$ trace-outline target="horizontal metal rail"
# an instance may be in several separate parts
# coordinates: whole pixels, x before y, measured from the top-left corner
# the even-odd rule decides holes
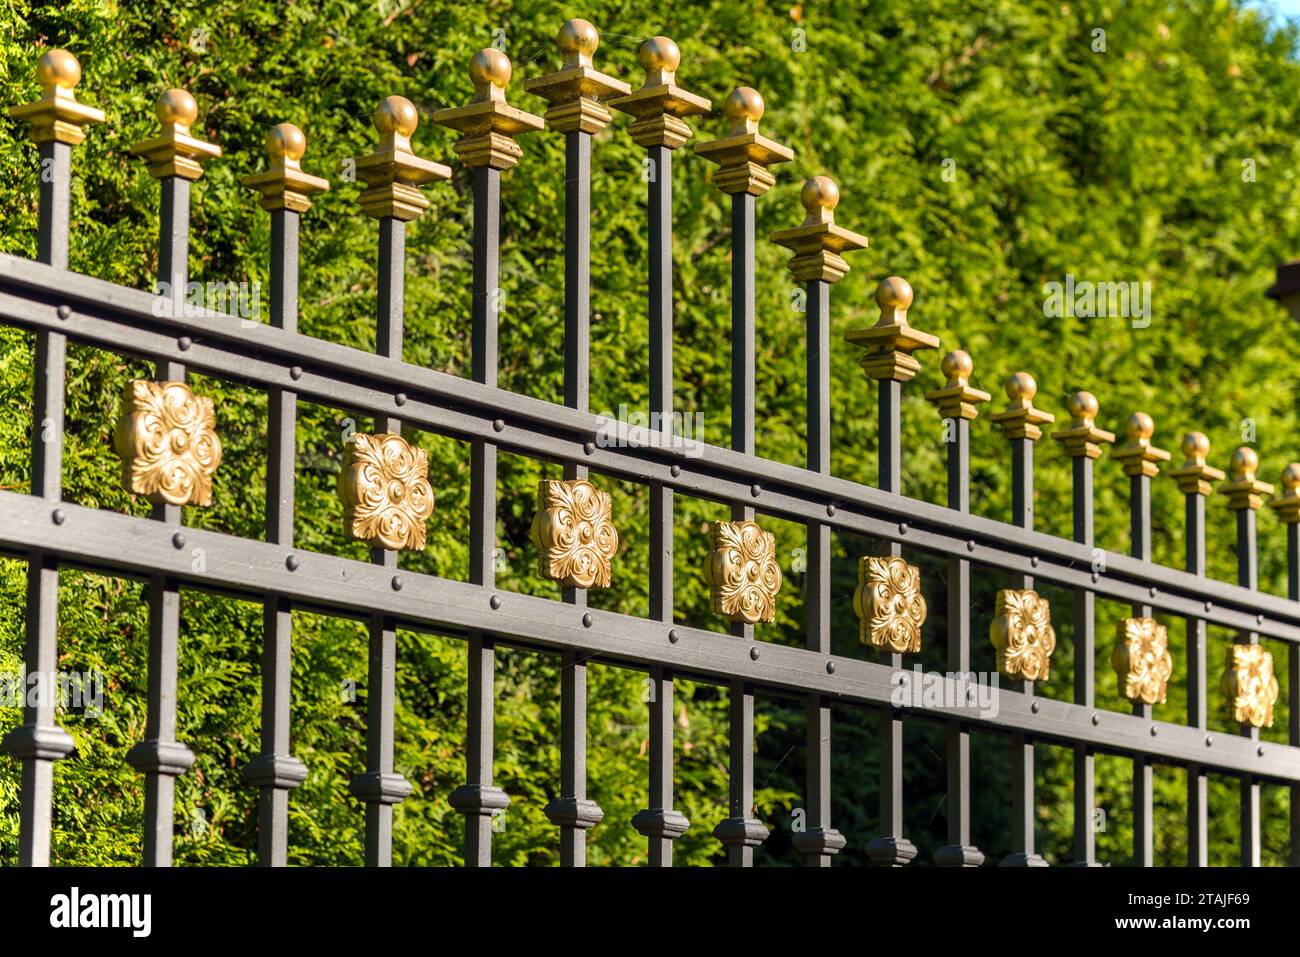
[[[483,630],[520,645],[558,651],[581,650],[597,659],[635,668],[671,667],[677,675],[725,684],[738,678],[778,697],[818,693],[843,703],[871,706],[888,705],[897,686],[897,670],[885,665],[609,612],[404,570],[191,528],[176,531],[151,520],[0,491],[0,539],[16,558],[36,546],[74,567],[142,579],[162,573],[192,589],[239,597],[284,596],[300,607],[365,619],[378,607],[404,627],[460,636]],[[958,718],[965,724],[996,730],[1029,732],[1038,740],[1117,753],[1288,782],[1300,782],[1300,749],[1044,698],[1006,692],[998,696],[998,714],[984,715],[974,708],[938,705],[905,708],[907,715],[937,719]],[[203,563],[193,562],[193,549],[202,549]]]
[[[409,424],[438,433],[491,440],[500,447],[562,462],[583,462],[595,471],[644,483],[657,482],[689,495],[725,503],[747,502],[763,513],[802,522],[815,520],[846,532],[882,538],[981,565],[1091,591],[1119,602],[1146,604],[1173,614],[1300,644],[1300,603],[966,513],[958,530],[945,507],[704,443],[689,457],[664,434],[644,429],[636,449],[624,442],[606,447],[596,441],[615,426],[601,417],[326,341],[211,311],[172,317],[169,300],[8,255],[0,255],[0,321],[40,330],[58,331],[74,340],[141,357],[170,356],[192,368],[264,389],[286,388],[323,403],[379,415],[399,413]],[[1100,556],[1106,572],[1091,570]],[[614,437],[628,437],[620,424]]]

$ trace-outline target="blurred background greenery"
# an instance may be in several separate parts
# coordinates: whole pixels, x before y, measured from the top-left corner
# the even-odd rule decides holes
[[[374,104],[393,92],[411,98],[425,119],[413,138],[418,153],[449,162],[455,134],[426,121],[433,110],[469,100],[468,58],[496,41],[515,62],[510,101],[540,114],[521,81],[555,67],[554,33],[566,17],[585,16],[602,32],[596,66],[638,84],[637,44],[662,32],[681,44],[680,84],[720,102],[734,85],[755,85],[768,100],[763,130],[797,152],[759,205],[759,236],[800,221],[799,182],[826,173],[843,189],[838,221],[871,237],[832,296],[834,474],[867,484],[875,480],[875,394],[841,332],[875,320],[874,283],[899,273],[916,288],[911,322],[974,355],[976,381],[1003,403],[1001,382],[1021,368],[1038,377],[1039,406],[1065,419],[1064,398],[1085,387],[1101,399],[1100,425],[1122,434],[1125,417],[1139,407],[1156,419],[1156,443],[1175,452],[1185,430],[1206,431],[1219,467],[1249,437],[1269,481],[1299,452],[1291,319],[1263,296],[1277,263],[1299,253],[1296,30],[1230,0],[1094,2],[887,0],[825,4],[389,0],[7,3],[0,8],[0,66],[9,105],[35,98],[34,62],[48,46],[71,49],[85,68],[78,97],[110,114],[74,153],[72,269],[144,289],[156,271],[157,186],[126,148],[154,132],[153,99],[172,85],[190,89],[201,106],[196,132],[224,148],[194,191],[190,268],[196,281],[265,282],[270,220],[238,178],[263,166],[266,128],[291,120],[309,137],[304,167],[335,182],[303,219],[301,332],[372,350],[377,233],[335,165],[372,149]],[[122,758],[144,731],[147,629],[140,584],[65,570],[60,605],[60,667],[106,675],[105,714],[63,713],[78,750],[56,767],[54,862],[130,865],[139,859],[143,784]],[[199,757],[176,787],[176,859],[179,864],[245,864],[254,860],[257,797],[237,771],[258,750],[260,607],[187,591],[182,614],[179,735]],[[291,863],[361,863],[364,811],[345,789],[364,764],[366,638],[362,624],[295,614],[293,748],[311,773],[290,800]],[[547,131],[523,139],[524,160],[503,178],[501,386],[551,401],[562,400],[563,139]],[[395,864],[458,864],[464,826],[445,798],[464,778],[465,655],[459,639],[402,630],[398,650],[397,766],[416,790],[395,812]],[[593,189],[592,410],[646,407],[644,156],[619,120],[597,137]],[[700,415],[708,442],[726,444],[729,419],[729,214],[706,165],[686,148],[676,162],[676,393],[679,409]],[[499,655],[495,780],[513,800],[493,849],[497,864],[557,864],[558,834],[540,812],[558,784],[559,670],[555,656],[505,649]],[[408,229],[405,361],[469,375],[470,179],[458,166],[452,182],[427,189],[432,208]],[[589,863],[645,864],[645,845],[629,821],[645,802],[648,733],[642,674],[599,664],[590,666],[589,778],[606,820],[589,834]],[[803,463],[804,331],[782,250],[760,242],[758,260],[757,450],[780,462]],[[109,439],[122,385],[147,365],[76,345],[69,355],[65,497],[80,504],[143,515],[148,505],[123,493]],[[693,822],[675,854],[683,865],[723,861],[712,827],[726,815],[726,691],[683,680],[677,686],[676,804]],[[192,374],[195,388],[215,397],[225,453],[211,510],[187,509],[186,523],[261,538],[264,523],[265,395],[237,384]],[[756,810],[773,834],[755,856],[760,864],[797,863],[788,838],[804,793],[803,711],[785,701],[758,700]],[[304,403],[299,413],[296,534],[300,547],[363,558],[364,548],[343,538],[336,480],[348,412]],[[835,708],[833,822],[849,840],[837,864],[860,865],[878,826],[875,714]],[[401,556],[404,569],[467,578],[468,445],[450,438],[407,431],[429,450],[437,507],[424,553]],[[500,587],[554,597],[527,537],[537,481],[560,467],[503,453],[499,486]],[[0,329],[0,488],[29,488],[32,336]],[[905,825],[925,864],[945,838],[943,731],[907,724]],[[34,256],[38,161],[19,123],[0,119],[0,250]],[[944,502],[942,422],[921,395],[943,382],[932,353],[904,399],[905,495]],[[974,746],[974,840],[994,862],[1009,850],[1010,740],[977,734]],[[1151,323],[1044,316],[1044,283],[1077,280],[1151,282]],[[612,589],[591,595],[593,606],[646,613],[646,490],[610,480],[622,544]],[[704,524],[726,508],[678,496],[676,619],[724,632],[707,603]],[[1071,752],[1039,745],[1039,848],[1053,864],[1071,860]],[[1102,862],[1131,860],[1130,761],[1101,756],[1096,774]],[[1009,518],[1009,455],[985,408],[973,429],[973,510]],[[787,581],[765,640],[802,644],[801,526],[764,517],[777,536]],[[1041,442],[1036,469],[1039,528],[1070,535],[1069,463],[1054,441]],[[1157,768],[1157,863],[1184,863],[1186,814],[1183,770]],[[846,536],[836,539],[834,650],[865,658],[850,605],[857,557],[878,545]],[[1109,457],[1097,463],[1097,543],[1127,551],[1127,481]],[[24,566],[0,561],[0,673],[21,670]],[[1154,558],[1182,566],[1182,507],[1174,482],[1154,481]],[[1211,862],[1237,862],[1237,786],[1213,777]],[[931,610],[920,663],[943,668],[945,566],[919,554]],[[1060,640],[1046,696],[1069,699],[1073,672],[1069,593],[1050,589]],[[994,668],[987,627],[1001,574],[977,570],[972,611],[975,668]],[[0,863],[17,862],[18,763],[0,760]],[[1107,659],[1121,605],[1098,603],[1098,705],[1126,711]],[[1217,500],[1209,506],[1209,574],[1236,580],[1232,514]],[[1260,588],[1284,591],[1282,532],[1269,512],[1260,514]],[[1287,851],[1285,790],[1264,788],[1264,862],[1282,864]],[[1177,674],[1158,719],[1186,717],[1183,625],[1169,621]],[[1286,740],[1285,647],[1273,646],[1284,693],[1267,740]],[[1210,670],[1216,678],[1231,634],[1211,631]],[[1212,729],[1233,731],[1212,684]],[[717,112],[696,125],[701,140],[724,130]],[[1,709],[3,730],[19,722],[17,709]]]

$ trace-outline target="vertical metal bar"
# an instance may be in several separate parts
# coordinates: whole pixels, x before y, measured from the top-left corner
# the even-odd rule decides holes
[[[1081,745],[1074,748],[1074,864],[1078,866],[1098,866],[1095,849],[1095,755],[1090,747]],[[1095,594],[1087,589],[1076,589],[1073,595],[1074,639],[1074,703],[1091,709],[1095,702]],[[1093,459],[1085,453],[1072,457],[1073,487],[1073,537],[1076,542],[1090,546],[1094,544],[1094,476]]]
[[[1289,744],[1293,747],[1300,747],[1300,645],[1292,644],[1289,650],[1288,662],[1289,692],[1288,704],[1289,720]],[[1292,521],[1287,523],[1288,597],[1294,601],[1300,601],[1300,524]],[[1294,867],[1300,867],[1300,784],[1294,782],[1290,788],[1290,836],[1291,842],[1289,864]]]
[[[1013,779],[1011,852],[999,862],[999,866],[1034,867],[1046,864],[1035,848],[1035,766],[1034,743],[1026,733],[1017,732],[1012,735],[1012,775]],[[1013,524],[1032,530],[1034,526],[1033,440],[1027,437],[1011,438],[1012,452]],[[1012,588],[1033,589],[1033,578],[1029,575],[1012,575]],[[1023,681],[1020,692],[1029,697],[1034,696],[1034,681]]]
[[[304,782],[308,769],[290,751],[290,713],[292,674],[292,603],[285,597],[272,595],[263,605],[263,642],[261,664],[262,700],[262,725],[260,754],[242,769],[245,781],[259,788],[258,865],[283,868],[287,863],[288,791]],[[292,550],[294,539],[296,431],[296,393],[276,388],[268,391],[268,427],[265,534],[267,541]],[[271,211],[270,290],[270,325],[291,332],[297,332],[299,240],[300,212],[287,209]]]
[[[947,771],[947,844],[936,851],[935,860],[940,866],[978,867],[984,862],[984,854],[972,843],[970,825],[970,731],[962,721],[949,721],[945,728]],[[970,673],[970,600],[971,566],[968,560],[955,558],[948,561],[947,619],[947,669],[956,676]],[[965,417],[955,416],[945,420],[945,428],[950,430],[947,446],[947,503],[949,508],[963,514],[968,513],[970,504],[969,461],[970,421]]]
[[[918,849],[904,835],[903,773],[902,766],[904,741],[903,722],[891,707],[881,709],[879,720],[879,756],[880,834],[868,843],[866,850],[871,859],[880,866],[903,866],[915,858]],[[878,382],[878,487],[895,495],[901,493],[901,381],[881,378]],[[890,667],[896,672],[901,672],[903,665],[902,654],[889,654]],[[900,556],[903,548],[897,541],[889,541],[886,546],[886,555]]]
[[[1244,774],[1240,783],[1241,867],[1259,867],[1261,862],[1260,799],[1260,785],[1254,775]],[[1257,588],[1256,527],[1256,514],[1252,507],[1237,508],[1237,539],[1238,585],[1253,590]],[[1259,730],[1252,725],[1242,725],[1240,733],[1254,742],[1259,739]],[[1243,634],[1247,644],[1259,643],[1259,633],[1251,631]]]
[[[1205,620],[1188,618],[1186,623],[1188,666],[1188,726],[1203,730],[1207,728],[1207,633]],[[1187,772],[1188,866],[1208,867],[1208,776],[1200,765],[1189,765]],[[1204,576],[1206,569],[1205,496],[1194,491],[1185,495],[1186,555],[1185,565],[1188,572]]]
[[[192,766],[195,756],[185,745],[175,741],[177,676],[181,598],[177,581],[166,576],[153,575],[146,585],[149,626],[148,710],[144,740],[127,752],[126,761],[145,775],[143,865],[170,867],[173,853],[174,778]],[[185,287],[188,280],[188,242],[191,181],[177,175],[160,179],[159,256],[157,278],[160,292],[168,295],[173,303],[185,301]],[[156,363],[155,376],[161,381],[185,381],[184,365],[164,358]],[[180,526],[183,520],[181,507],[157,503],[152,510],[152,518],[165,524]]]
[[[466,783],[453,791],[448,802],[466,818],[464,861],[466,867],[491,866],[492,816],[507,809],[510,797],[492,783],[494,724],[495,641],[489,633],[473,632],[467,639],[468,675],[466,741]],[[473,167],[473,238],[472,373],[474,380],[493,387],[497,386],[499,310],[502,298],[499,282],[500,209],[500,170],[488,166]],[[497,445],[476,439],[471,444],[471,483],[469,580],[473,583],[490,587],[495,581]]]
[[[585,412],[589,406],[590,364],[590,241],[591,133],[579,131],[566,133],[565,218],[565,303],[564,390],[565,406]],[[586,832],[604,817],[598,806],[586,798],[586,655],[572,650],[561,654],[561,786],[559,796],[545,806],[546,817],[561,828],[561,866],[585,867]],[[587,596],[584,589],[564,588],[562,601],[576,608],[586,608]],[[586,479],[588,468],[578,463],[565,463],[565,479]]]
[[[731,217],[732,222],[731,447],[746,454],[754,453],[754,394],[755,358],[754,315],[755,293],[754,275],[755,197],[744,192],[732,194]],[[713,834],[726,846],[731,866],[753,866],[753,849],[767,838],[767,829],[753,817],[753,726],[754,692],[751,684],[739,680],[729,683],[730,710],[729,715],[729,796],[730,816],[716,827]],[[750,521],[756,513],[752,507],[737,503],[732,506],[732,521]],[[752,642],[754,626],[739,621],[731,626],[731,635]]]
[[[672,244],[672,150],[662,144],[646,148],[652,174],[648,183],[649,257],[648,306],[649,324],[649,388],[651,421],[658,417],[658,429],[667,435],[673,430],[673,277]],[[633,827],[647,838],[650,866],[671,867],[673,843],[689,826],[689,821],[673,807],[673,675],[669,668],[653,667],[648,676],[649,706],[649,790],[647,807],[633,816]],[[673,619],[674,502],[672,488],[660,482],[649,483],[650,513],[649,521],[650,547],[649,618],[672,625]]]
[[[807,799],[806,830],[793,836],[793,845],[802,853],[808,866],[829,867],[833,857],[846,843],[844,836],[831,826],[831,751],[830,698],[816,693],[805,700],[807,763],[806,775]],[[814,278],[806,283],[807,334],[806,371],[807,394],[806,405],[807,468],[819,475],[829,475],[831,462],[830,370],[830,282]],[[831,528],[823,522],[810,522],[806,525],[808,542],[806,590],[806,646],[821,655],[831,654]]]
[[[396,623],[392,618],[377,611],[369,621],[368,649],[366,773],[352,780],[349,791],[366,804],[366,864],[373,867],[391,867],[393,806],[408,796],[413,788],[394,768],[396,692],[395,687],[396,651]],[[404,331],[404,268],[405,222],[393,216],[379,219],[379,245],[376,353],[401,360]],[[398,552],[382,548],[371,548],[371,563],[393,571],[398,569]],[[375,424],[376,431],[400,434],[402,426],[397,416],[380,416]]]
[[[1154,864],[1154,765],[1146,756],[1135,756],[1133,760],[1132,799],[1134,819],[1133,842],[1133,865],[1149,867]],[[1131,556],[1144,561],[1150,561],[1151,513],[1150,490],[1150,477],[1144,474],[1130,475],[1130,506]],[[1136,699],[1131,705],[1134,716],[1148,720],[1152,718],[1152,706]],[[1153,608],[1147,603],[1136,603],[1131,607],[1134,617],[1150,617]]]
[[[35,550],[28,558],[24,656],[25,674],[38,676],[40,692],[34,697],[29,693],[25,703],[22,723],[4,738],[2,750],[23,761],[19,837],[19,863],[25,866],[48,866],[50,862],[53,774],[53,762],[66,757],[75,746],[71,737],[55,723],[55,698],[52,677],[57,665],[58,590],[59,574],[55,557]],[[35,338],[35,381],[33,398],[32,467],[31,493],[52,502],[60,501],[66,371],[66,337],[58,333],[38,331]],[[68,268],[71,145],[51,140],[39,146],[41,165],[38,236],[38,259],[57,268]]]

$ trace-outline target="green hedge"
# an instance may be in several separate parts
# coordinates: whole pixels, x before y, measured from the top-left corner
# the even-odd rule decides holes
[[[69,2],[61,6],[17,2],[0,13],[0,67],[11,104],[35,98],[34,61],[48,45],[70,48],[85,67],[79,97],[110,114],[74,155],[72,268],[145,289],[155,271],[157,185],[126,149],[156,129],[150,104],[164,88],[183,85],[200,101],[200,133],[224,147],[194,191],[191,270],[198,281],[266,282],[270,221],[238,178],[263,166],[265,129],[292,120],[309,136],[304,167],[335,182],[303,219],[301,332],[373,349],[376,230],[334,168],[373,147],[370,114],[380,97],[400,92],[428,114],[469,99],[468,57],[503,36],[515,67],[511,102],[541,112],[521,83],[558,62],[551,39],[566,16],[584,15],[603,32],[597,65],[634,83],[639,39],[666,32],[682,45],[681,84],[715,100],[743,82],[765,93],[764,131],[797,151],[759,207],[759,236],[799,222],[798,182],[824,172],[841,184],[840,222],[872,238],[833,295],[834,473],[867,484],[875,478],[874,392],[840,333],[875,319],[871,290],[883,275],[905,275],[917,291],[911,322],[975,356],[975,380],[1002,401],[1000,382],[1021,367],[1038,377],[1040,406],[1064,419],[1064,397],[1085,387],[1101,398],[1100,424],[1122,434],[1125,415],[1140,407],[1155,416],[1157,444],[1175,451],[1186,429],[1208,432],[1217,465],[1249,434],[1270,480],[1297,454],[1291,320],[1262,296],[1276,264],[1299,251],[1296,35],[1227,0],[1132,3],[902,0],[834,4],[453,3],[443,0]],[[55,862],[129,864],[139,859],[143,787],[122,756],[144,733],[147,629],[140,584],[64,571],[60,607],[60,667],[106,674],[106,713],[62,715],[78,750],[56,768]],[[260,607],[187,592],[182,616],[179,735],[199,757],[176,786],[177,863],[247,864],[255,857],[256,797],[237,771],[258,750]],[[311,772],[289,803],[293,863],[361,863],[364,814],[345,787],[364,767],[366,637],[362,625],[296,613],[292,747]],[[562,396],[563,138],[543,132],[523,139],[524,161],[503,179],[501,386],[555,402]],[[416,790],[395,812],[394,861],[404,864],[458,864],[463,826],[445,798],[463,778],[465,655],[458,639],[399,633],[397,764]],[[645,237],[641,154],[618,120],[597,138],[593,189],[592,410],[646,406]],[[707,441],[726,443],[729,418],[729,217],[705,164],[685,149],[676,164],[676,395],[681,409],[702,415]],[[558,784],[559,669],[554,656],[504,650],[499,656],[496,779],[513,801],[493,848],[497,863],[556,864],[557,833],[540,812]],[[432,208],[408,229],[406,361],[461,375],[469,372],[470,180],[459,167],[452,182],[427,189]],[[644,843],[628,822],[645,801],[648,732],[641,674],[593,665],[589,714],[590,792],[606,816],[590,834],[591,863],[645,863]],[[803,462],[804,334],[781,248],[758,248],[758,452],[777,461]],[[143,516],[148,506],[121,491],[109,439],[122,385],[146,366],[77,345],[70,350],[64,492],[69,501]],[[676,848],[679,863],[719,863],[712,826],[726,815],[726,692],[680,681],[676,735],[677,803],[693,824]],[[259,538],[264,518],[265,396],[231,383],[191,376],[214,399],[225,453],[211,510],[187,509],[186,523]],[[347,412],[304,403],[299,414],[296,535],[300,547],[363,558],[362,546],[345,540],[334,488]],[[804,791],[803,711],[761,698],[755,775],[757,812],[773,831],[760,863],[794,863],[788,835]],[[839,862],[860,865],[877,826],[875,716],[836,708],[834,822],[850,840]],[[429,450],[437,510],[423,554],[402,556],[403,568],[467,577],[468,450],[462,442],[408,432]],[[537,481],[559,467],[503,454],[499,486],[501,588],[555,597],[527,540]],[[32,336],[3,329],[0,488],[29,487]],[[0,249],[34,256],[38,162],[18,123],[5,119],[0,137]],[[908,725],[906,822],[925,860],[944,840],[944,761],[939,729]],[[943,382],[933,353],[903,403],[906,495],[944,502],[942,423],[921,395]],[[1152,322],[1046,317],[1044,283],[1077,279],[1151,282]],[[622,542],[613,589],[590,596],[596,606],[644,614],[648,563],[645,490],[610,480]],[[1009,741],[976,737],[974,839],[994,860],[1009,849]],[[706,607],[704,523],[725,509],[678,496],[677,620],[723,631]],[[1039,747],[1039,845],[1052,862],[1070,859],[1070,751]],[[1122,864],[1131,857],[1130,762],[1099,758],[1100,858]],[[991,517],[1010,514],[1007,447],[984,416],[973,424],[973,510]],[[788,582],[764,639],[801,645],[801,526],[765,519],[779,539]],[[1069,536],[1069,463],[1052,441],[1042,442],[1037,465],[1039,528]],[[875,544],[841,536],[834,565],[835,652],[863,657],[851,608],[856,558]],[[1157,861],[1185,859],[1183,773],[1157,770]],[[1,561],[0,672],[21,668],[24,565]],[[1098,463],[1097,542],[1127,550],[1127,480],[1107,458]],[[1154,481],[1154,557],[1181,566],[1181,503],[1173,481]],[[1236,861],[1236,785],[1216,778],[1212,799],[1212,860]],[[18,764],[0,760],[0,863],[17,860]],[[931,615],[921,662],[943,667],[944,567],[922,561]],[[1061,640],[1046,696],[1069,699],[1073,668],[1068,594],[1050,589]],[[1121,605],[1098,603],[1098,703],[1124,711],[1107,658]],[[1232,516],[1219,500],[1209,507],[1210,574],[1235,581]],[[1281,592],[1285,574],[1277,522],[1260,514],[1260,587]],[[1265,861],[1280,864],[1287,851],[1284,791],[1264,789]],[[976,573],[974,667],[993,668],[985,632],[999,575]],[[1170,622],[1178,677],[1157,718],[1182,720],[1186,669],[1181,623]],[[454,133],[424,121],[413,140],[423,156],[449,161]],[[1231,635],[1214,631],[1210,661],[1216,675]],[[1286,687],[1268,740],[1285,741]],[[717,115],[696,124],[702,139],[721,133]],[[1230,731],[1216,690],[1213,729]]]

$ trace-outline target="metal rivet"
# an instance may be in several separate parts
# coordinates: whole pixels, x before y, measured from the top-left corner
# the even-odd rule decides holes
[[[1159,591],[1156,586],[1151,586],[1149,590],[1150,597],[1154,598],[1158,596]]]
[[[760,497],[762,490],[761,486],[757,483],[752,485],[750,490],[753,497]]]
[[[758,647],[751,647],[750,654],[751,660],[758,660],[760,653]]]
[[[827,504],[826,511],[828,516],[834,516],[837,510],[836,506],[833,504]]]
[[[505,422],[501,419],[495,419],[492,424],[494,431],[499,432],[503,431],[505,427]]]
[[[976,544],[974,540],[968,540],[966,544],[967,550],[972,553],[976,548]]]
[[[670,474],[674,477],[678,477],[681,473],[681,469],[680,465],[674,464],[670,468]]]
[[[976,689],[970,688],[967,692],[967,697],[969,701],[975,701],[977,696]]]
[[[1213,740],[1212,735],[1207,734],[1205,739],[1205,743],[1207,747],[1212,746]]]
[[[1265,749],[1262,745],[1257,748],[1257,754],[1260,758],[1265,756]]]
[[[596,446],[594,442],[588,442],[584,444],[584,450],[585,454],[590,455],[594,453]]]
[[[1091,721],[1094,726],[1098,726],[1100,723],[1100,716],[1094,712],[1091,717]]]
[[[178,531],[173,534],[171,541],[174,547],[179,550],[185,548],[186,540],[184,533]]]
[[[1158,736],[1158,729],[1156,725],[1152,725],[1150,729],[1150,733],[1152,737]]]
[[[828,674],[833,674],[835,671],[835,661],[827,661],[826,666],[826,670]]]
[[[394,591],[400,591],[403,584],[402,580],[400,576],[394,575],[391,581],[391,586]]]
[[[668,636],[670,643],[677,643],[680,637],[679,632],[675,629],[670,629]]]
[[[1256,615],[1256,620],[1258,625],[1263,625],[1265,618],[1265,616],[1261,613]]]
[[[65,304],[66,305],[60,305],[57,309],[58,318],[65,320],[69,318],[72,312],[71,307]]]
[[[899,523],[898,528],[899,534],[903,535],[907,534],[908,530],[908,525],[905,523]]]
[[[1091,574],[1091,580],[1095,583],[1099,581],[1100,577],[1100,573],[1094,570]]]
[[[294,555],[289,555],[284,562],[289,571],[295,571],[299,566],[299,559]]]
[[[193,343],[189,336],[180,336],[177,341],[178,348],[182,351],[188,351]]]
[[[499,609],[501,604],[501,600],[499,596],[494,594],[490,597],[489,604],[492,609],[495,610]]]
[[[400,406],[404,406],[407,401],[407,397],[405,393],[397,393],[395,396],[395,401],[396,405]]]
[[[1040,704],[1036,701],[1031,704],[1031,712],[1035,714],[1039,713],[1040,709]]]
[[[1214,602],[1207,600],[1204,605],[1206,613],[1213,610],[1213,603]]]
[[[1040,564],[1040,557],[1036,556],[1032,556],[1030,560],[1031,566],[1037,568]]]
[[[300,380],[303,374],[303,369],[299,366],[293,366],[290,370],[290,375],[293,380]]]
[[[66,519],[66,513],[61,509],[54,509],[51,516],[53,523],[57,525],[62,525]]]
[[[590,613],[584,613],[582,620],[582,625],[587,628],[592,627],[593,619]]]

